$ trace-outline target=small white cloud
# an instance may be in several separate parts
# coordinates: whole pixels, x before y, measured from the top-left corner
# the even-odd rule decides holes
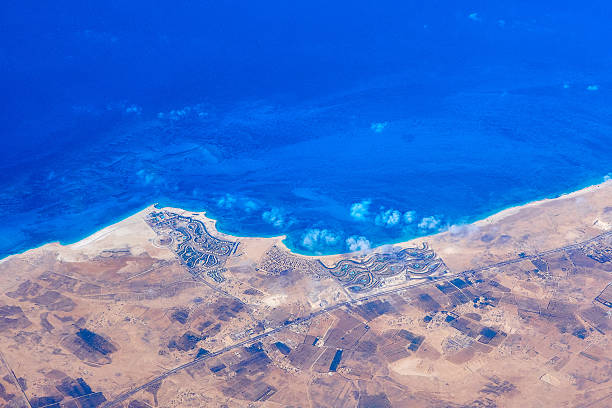
[[[98,113],[97,109],[91,106],[83,105],[74,105],[72,106],[71,107],[72,111],[79,114],[94,114]]]
[[[283,226],[285,220],[283,212],[278,208],[273,208],[268,211],[262,212],[262,219],[268,223],[278,228]]]
[[[441,223],[441,220],[440,220],[434,216],[429,216],[431,217],[425,217],[419,222],[418,227],[423,230],[434,230],[438,228]]]
[[[302,237],[302,245],[308,249],[313,250],[321,247],[322,246],[332,246],[337,244],[340,240],[340,236],[334,232],[326,229],[320,229],[314,228],[308,230]]]
[[[501,19],[497,21],[498,26],[502,28],[504,28],[506,25],[506,21],[502,19]]]
[[[137,174],[143,181],[145,185],[151,184],[152,182],[156,181],[156,176],[152,173],[144,169],[140,169],[137,173]]]
[[[589,91],[597,91],[599,88],[599,86],[597,85],[590,85],[585,88]]]
[[[474,21],[480,22],[481,21],[482,21],[477,12],[473,12],[468,15],[468,18]]]
[[[605,183],[607,181],[608,181],[612,179],[612,173],[609,173],[605,175],[603,179]]]
[[[411,223],[415,220],[416,214],[416,212],[414,211],[408,211],[403,214],[403,219],[406,224],[410,224]]]
[[[111,33],[92,30],[90,29],[86,29],[76,33],[79,38],[95,43],[104,44],[113,44],[118,42],[119,38],[115,35]]]
[[[371,204],[371,200],[367,199],[360,202],[352,204],[350,210],[351,217],[356,219],[361,220],[365,219],[369,213],[369,208]]]
[[[218,199],[217,200],[217,206],[220,208],[229,209],[233,207],[237,200],[236,199],[233,195],[227,193],[223,196]]]
[[[372,123],[370,128],[376,133],[380,133],[388,126],[388,122],[374,122],[376,123]]]
[[[131,104],[125,108],[125,113],[130,114],[134,114],[139,115],[142,113],[142,109],[140,106],[133,104]]]
[[[244,204],[245,211],[248,213],[250,213],[258,209],[259,207],[259,205],[253,201],[251,200],[247,200]]]
[[[449,227],[449,233],[453,236],[461,236],[459,237],[469,236],[479,231],[479,228],[477,226],[470,224],[464,224],[460,225],[453,225]]]
[[[159,112],[157,115],[158,119],[167,119],[171,121],[178,121],[189,117],[194,118],[204,118],[208,116],[207,112],[203,110],[203,106],[200,104],[194,104],[196,105],[187,106],[177,109],[173,109],[167,112]]]
[[[285,211],[277,207],[273,207],[268,211],[262,212],[262,219],[266,222],[272,225],[277,228],[288,227],[296,221],[292,218],[287,216]]]
[[[398,210],[388,209],[377,214],[375,220],[375,224],[379,226],[390,227],[396,226],[401,220],[401,214]]]
[[[346,244],[348,248],[351,252],[357,252],[355,251],[364,252],[369,251],[371,248],[370,242],[363,236],[358,236],[354,235],[346,239]]]
[[[130,115],[141,115],[142,111],[142,107],[135,104],[131,104],[126,101],[117,101],[115,102],[111,102],[105,105],[106,111],[110,111],[121,112]]]
[[[563,84],[563,89],[568,89],[570,88],[570,84],[566,83]]]
[[[256,210],[260,208],[259,204],[252,200],[247,197],[242,196],[236,196],[232,194],[227,193],[217,199],[216,202],[217,207],[225,209],[239,209],[243,210],[248,213],[251,213]]]

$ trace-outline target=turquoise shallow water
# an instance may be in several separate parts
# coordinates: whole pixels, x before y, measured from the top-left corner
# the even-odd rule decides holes
[[[466,5],[434,4],[417,8],[398,3],[375,7],[368,2],[352,2],[350,7],[275,3],[266,9],[206,4],[151,10],[138,1],[128,5],[112,2],[93,10],[71,1],[57,8],[30,8],[25,4],[13,5],[4,16],[2,88],[5,94],[0,172],[0,258],[51,241],[74,242],[153,203],[207,211],[222,231],[237,235],[288,235],[287,245],[302,253],[335,253],[431,234],[452,225],[473,221],[508,207],[567,192],[602,181],[612,170],[612,85],[610,59],[602,52],[611,38],[607,22],[611,7],[604,2],[587,11],[568,4],[552,13],[532,2],[505,7],[476,2]]]

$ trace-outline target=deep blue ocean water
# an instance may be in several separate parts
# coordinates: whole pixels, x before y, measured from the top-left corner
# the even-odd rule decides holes
[[[0,258],[51,241],[74,242],[155,202],[209,213],[222,231],[238,235],[288,235],[287,244],[301,253],[332,253],[403,240],[478,219],[507,207],[567,192],[602,181],[612,170],[612,3],[605,1],[578,2],[402,1],[267,1],[83,2],[56,1],[3,3],[0,18],[1,115],[0,184]]]

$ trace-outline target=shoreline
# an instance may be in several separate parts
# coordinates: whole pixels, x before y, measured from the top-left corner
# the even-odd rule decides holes
[[[207,216],[206,210],[190,210],[169,206],[160,207],[155,203],[146,206],[135,212],[99,229],[91,234],[75,241],[66,243],[60,240],[47,242],[35,247],[29,248],[21,252],[12,254],[0,259],[0,264],[12,258],[49,245],[54,245],[80,247],[103,237],[115,230],[119,224],[125,223],[129,219],[151,208],[169,208],[182,211],[201,214],[212,222],[213,227],[218,233],[235,238],[277,238],[280,244],[293,254],[308,257],[330,257],[346,255],[352,252],[313,254],[302,253],[286,244],[287,234],[273,235],[237,235],[223,231],[217,228],[218,220]],[[483,226],[497,223],[523,210],[540,206],[553,202],[574,198],[597,191],[603,187],[612,185],[612,180],[605,180],[599,183],[589,185],[579,189],[561,194],[555,197],[538,199],[521,204],[514,205],[473,221],[454,225],[462,226],[466,225]],[[371,248],[371,251],[389,245],[405,245],[416,240],[423,240],[448,233],[450,225],[445,229],[428,235],[416,236],[406,240],[394,242],[383,243]]]
[[[542,205],[558,200],[575,198],[598,190],[604,186],[608,185],[612,185],[612,180],[606,180],[597,184],[589,185],[580,189],[558,195],[560,196],[549,198],[544,198],[513,206],[507,208],[496,212],[484,218],[475,221],[467,224],[479,225],[483,225],[495,223],[515,214],[521,210],[524,209]]]

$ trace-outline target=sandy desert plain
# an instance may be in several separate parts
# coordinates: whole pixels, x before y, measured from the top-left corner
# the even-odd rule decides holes
[[[233,237],[220,233],[205,215],[176,209],[150,207],[75,244],[64,246],[54,243],[7,258],[0,263],[0,407],[72,407],[488,407],[611,407],[612,399],[612,181],[561,197],[513,208],[473,224],[453,227],[439,234],[363,253],[316,257],[292,254],[278,238]]]

